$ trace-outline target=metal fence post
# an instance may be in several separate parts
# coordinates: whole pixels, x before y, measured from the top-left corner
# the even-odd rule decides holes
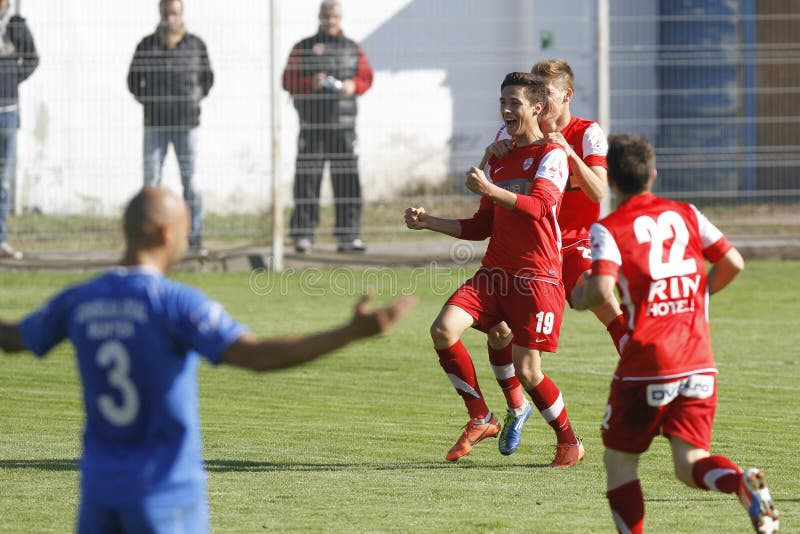
[[[277,0],[270,0],[271,10],[271,41],[270,70],[271,86],[272,90],[270,111],[272,130],[272,209],[273,213],[272,238],[272,269],[276,272],[281,272],[283,268],[284,253],[283,242],[283,205],[281,187],[282,164],[281,159],[281,127],[280,96],[281,86],[278,71],[280,63],[277,54],[279,53],[278,18]]]
[[[610,11],[609,0],[599,0],[597,18],[597,49],[598,53],[597,60],[597,97],[598,123],[607,136],[610,132],[610,61],[609,57],[610,29]],[[603,198],[601,202],[601,217],[607,215],[611,210],[612,203],[611,198],[612,194],[610,190]]]

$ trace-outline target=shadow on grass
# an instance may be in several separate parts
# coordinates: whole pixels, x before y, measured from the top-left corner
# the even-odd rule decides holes
[[[534,468],[549,468],[549,464],[531,464],[519,463],[515,464],[503,463],[482,464],[466,463],[449,463],[437,461],[423,462],[373,463],[309,463],[263,462],[240,460],[207,460],[205,464],[207,471],[212,472],[287,472],[293,471],[304,472],[344,471],[351,470],[397,471],[408,470],[470,469],[483,469]]]
[[[541,468],[549,468],[549,464],[543,463],[469,463],[465,462],[449,463],[441,461],[419,462],[377,463],[296,463],[240,460],[207,460],[204,465],[209,472],[289,472],[293,471],[304,472],[314,472],[360,470],[389,471],[419,470],[462,469],[478,469]],[[19,470],[68,471],[77,471],[79,467],[79,459],[34,459],[0,460],[0,469]]]
[[[65,458],[62,459],[8,460],[0,460],[0,469],[26,469],[52,471],[77,471],[79,459],[69,459]]]

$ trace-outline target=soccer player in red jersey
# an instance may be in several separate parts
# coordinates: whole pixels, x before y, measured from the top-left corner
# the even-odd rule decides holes
[[[564,60],[552,59],[536,63],[530,71],[545,80],[548,96],[547,105],[538,118],[539,127],[547,139],[560,145],[567,154],[570,174],[558,214],[558,221],[561,231],[563,261],[562,274],[566,297],[569,302],[572,289],[583,282],[582,274],[591,270],[591,253],[589,245],[589,226],[598,220],[600,213],[600,202],[607,192],[606,161],[607,141],[604,133],[596,122],[573,116],[570,110],[570,103],[574,94],[574,77],[570,65]],[[488,332],[489,359],[497,380],[508,400],[508,408],[499,442],[500,453],[511,454],[517,449],[521,441],[521,431],[531,412],[529,404],[525,401],[519,384],[507,371],[503,363],[511,360],[511,332],[507,325],[501,323]],[[611,300],[591,309],[609,331],[618,353],[628,338],[628,330],[617,300]],[[561,399],[547,381],[540,386],[538,395],[534,397],[535,405],[544,418],[558,431],[562,420],[559,410]],[[495,136],[495,142],[489,146],[481,166],[493,155],[502,159],[515,145],[504,127]]]
[[[500,321],[506,321],[513,333],[512,358],[509,367],[532,397],[539,395],[537,387],[545,378],[541,368],[541,351],[556,352],[564,306],[563,286],[561,282],[560,230],[555,216],[567,179],[566,153],[554,143],[538,143],[543,137],[536,120],[546,101],[546,90],[543,81],[528,73],[509,73],[501,84],[500,109],[508,132],[515,141],[515,148],[501,161],[491,157],[486,168],[489,180],[483,170],[473,167],[467,174],[467,187],[481,197],[479,210],[470,219],[441,219],[426,213],[423,208],[407,208],[405,216],[407,226],[415,230],[426,229],[469,240],[491,238],[481,268],[449,298],[431,327],[431,334],[440,363],[467,407],[470,419],[462,435],[445,457],[452,462],[467,454],[479,440],[497,435],[500,429],[497,419],[488,408],[480,390],[472,361],[460,338],[465,330],[473,326],[485,332]],[[558,435],[559,449],[571,450],[575,464],[584,454],[581,442],[575,435],[561,401],[558,412],[562,419]],[[559,400],[560,393],[554,383],[547,379]]]
[[[617,210],[591,227],[592,273],[586,284],[573,289],[572,300],[575,309],[592,308],[613,298],[615,283],[625,304],[625,318],[633,331],[615,371],[601,429],[605,449],[604,461],[607,473],[607,495],[618,532],[641,533],[644,527],[644,502],[637,469],[640,456],[660,433],[670,440],[676,477],[688,486],[737,495],[747,510],[757,533],[778,532],[779,518],[760,469],[743,470],[726,457],[710,454],[713,419],[717,403],[716,374],[707,317],[709,296],[726,287],[742,270],[745,263],[737,250],[712,223],[692,205],[660,198],[650,193],[656,174],[654,149],[640,136],[612,135],[607,157],[610,183],[622,200]],[[714,266],[706,273],[706,259]]]

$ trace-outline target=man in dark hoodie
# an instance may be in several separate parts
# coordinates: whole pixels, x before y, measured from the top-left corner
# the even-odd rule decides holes
[[[320,187],[325,161],[329,162],[336,213],[335,234],[339,242],[338,251],[345,253],[363,253],[366,247],[359,237],[361,217],[361,197],[355,129],[356,115],[356,97],[367,91],[372,84],[373,72],[360,46],[354,41],[344,36],[341,27],[342,9],[339,0],[324,0],[320,5],[319,30],[316,34],[300,41],[292,48],[283,77],[283,88],[293,96],[300,122],[294,189],[295,208],[290,223],[290,231],[297,253],[311,252],[315,227],[319,224],[319,201]]]
[[[129,90],[144,107],[144,134],[143,153],[144,185],[160,185],[162,167],[170,142],[176,152],[183,189],[183,196],[190,208],[191,220],[189,239],[191,250],[199,254],[207,253],[202,246],[202,199],[193,182],[194,167],[198,138],[197,130],[200,122],[200,100],[209,94],[214,79],[205,43],[197,36],[187,32],[183,20],[183,2],[179,0],[159,0],[160,22],[155,32],[143,38],[137,47],[129,69],[127,81]]]
[[[18,15],[13,13],[9,6],[9,0],[0,0],[0,258],[22,259],[22,254],[7,243],[7,219],[10,209],[10,192],[16,146],[16,135],[19,124],[18,95],[18,84],[28,78],[38,66],[39,60],[33,37],[24,19]]]

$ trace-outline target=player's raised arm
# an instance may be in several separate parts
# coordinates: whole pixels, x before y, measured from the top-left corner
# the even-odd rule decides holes
[[[425,229],[448,235],[454,237],[460,237],[462,230],[458,219],[446,219],[433,216],[427,213],[423,207],[410,207],[405,210],[405,223],[408,228],[414,230],[421,230]]]
[[[21,332],[17,324],[12,324],[0,318],[0,349],[6,353],[15,353],[27,350],[22,337]]]
[[[368,296],[364,296],[357,305],[351,321],[343,326],[321,333],[259,340],[249,334],[243,335],[226,350],[221,359],[224,363],[261,372],[291,367],[310,361],[327,354],[354,341],[376,335],[388,330],[412,309],[416,304],[416,299],[406,296],[398,299],[386,306],[372,310],[367,307]]]

